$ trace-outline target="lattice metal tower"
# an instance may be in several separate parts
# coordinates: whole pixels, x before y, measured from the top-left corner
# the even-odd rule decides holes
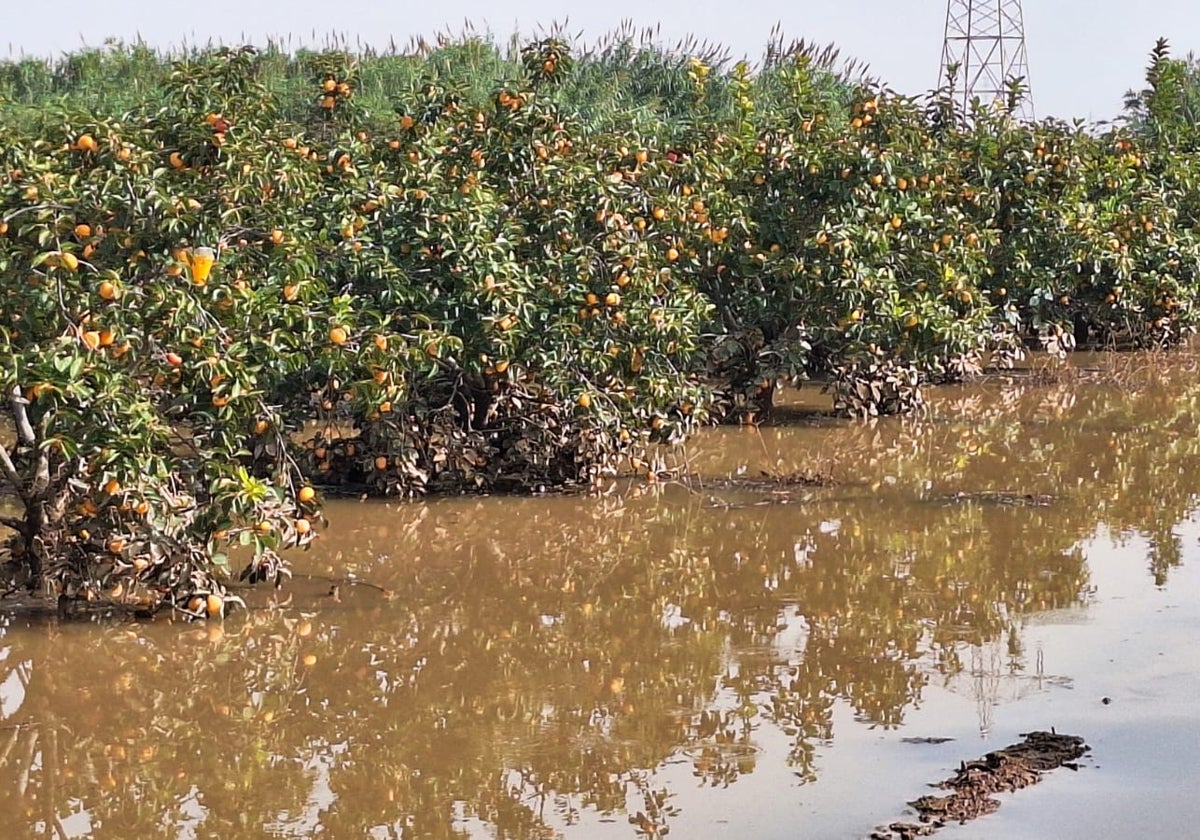
[[[941,70],[942,83],[946,82],[950,66],[957,66],[954,93],[955,100],[965,108],[976,96],[985,104],[1007,99],[1009,79],[1019,78],[1027,91],[1016,114],[1028,118],[1033,118],[1033,101],[1029,86],[1028,63],[1021,0],[948,0]]]

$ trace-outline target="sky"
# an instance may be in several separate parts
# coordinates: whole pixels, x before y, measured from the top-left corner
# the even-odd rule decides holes
[[[598,38],[628,19],[639,27],[661,25],[663,40],[671,43],[687,35],[726,45],[736,57],[758,58],[776,22],[787,36],[837,45],[844,56],[859,59],[894,90],[917,95],[937,86],[946,11],[946,0],[723,0],[608,0],[604,2],[569,0],[446,0],[418,3],[404,0],[203,0],[181,3],[141,0],[60,0],[38,3],[3,0],[6,7],[0,32],[0,58],[21,54],[51,56],[86,45],[101,45],[108,36],[167,48],[186,42],[262,43],[268,36],[294,36],[292,44],[320,44],[330,32],[382,47],[392,38],[401,45],[414,36],[461,30],[464,20],[507,39],[514,31],[535,32],[537,27],[566,21],[570,32],[581,32],[586,40]],[[1148,54],[1158,36],[1169,37],[1174,55],[1200,50],[1200,0],[1023,0],[1032,92],[1037,116],[1102,120],[1117,117],[1125,90],[1142,86]]]

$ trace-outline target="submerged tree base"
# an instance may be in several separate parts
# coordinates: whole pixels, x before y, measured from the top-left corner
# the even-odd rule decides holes
[[[1064,766],[1077,770],[1077,760],[1088,752],[1089,748],[1081,737],[1041,731],[1024,734],[1021,742],[987,754],[984,758],[963,763],[955,776],[935,786],[952,792],[944,796],[926,795],[908,803],[918,813],[919,823],[895,822],[875,830],[870,836],[872,840],[900,840],[932,834],[939,829],[954,822],[963,823],[994,812],[1001,804],[992,794],[1015,791],[1039,782],[1045,772]]]

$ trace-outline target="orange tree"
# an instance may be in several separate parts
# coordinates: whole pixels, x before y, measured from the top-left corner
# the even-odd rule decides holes
[[[534,489],[592,480],[613,466],[617,455],[642,441],[679,439],[704,417],[709,393],[695,377],[709,305],[696,288],[671,274],[678,253],[656,231],[655,211],[669,200],[656,174],[661,151],[647,148],[635,137],[589,137],[549,94],[571,64],[565,44],[549,39],[524,51],[524,77],[498,86],[488,104],[470,107],[456,90],[429,78],[398,98],[393,129],[374,137],[351,129],[367,121],[350,100],[335,104],[331,118],[347,127],[319,151],[325,163],[314,234],[324,273],[339,283],[329,314],[330,332],[307,371],[307,388],[316,396],[319,420],[302,463],[328,481],[344,481],[391,493],[481,489]]]
[[[0,449],[0,469],[21,510],[3,521],[17,532],[7,548],[33,583],[44,577],[68,596],[110,597],[151,608],[167,602],[193,614],[223,613],[228,594],[211,573],[226,563],[223,544],[252,546],[254,577],[275,577],[284,571],[276,549],[311,539],[313,493],[301,487],[277,406],[268,401],[279,378],[309,361],[314,320],[302,311],[277,306],[281,291],[302,284],[315,273],[312,246],[287,228],[317,183],[315,174],[288,156],[272,135],[271,101],[254,79],[252,50],[221,51],[178,64],[168,80],[169,102],[153,114],[101,121],[63,112],[36,137],[7,134],[0,156],[0,352],[6,360],[0,375],[16,441]]]
[[[971,209],[974,222],[987,232],[988,268],[985,284],[993,299],[1006,301],[1006,312],[1034,344],[1066,351],[1079,344],[1142,346],[1176,342],[1194,326],[1190,305],[1196,288],[1194,231],[1179,219],[1179,209],[1187,202],[1189,164],[1156,157],[1121,130],[1094,137],[1078,126],[1048,120],[1038,125],[1020,125],[1003,114],[980,112],[972,128],[952,141],[962,150],[959,176],[977,182],[982,199]]]
[[[739,397],[766,406],[777,381],[815,376],[835,379],[840,407],[858,413],[904,410],[919,400],[918,381],[956,378],[977,369],[986,350],[1012,350],[1012,335],[991,298],[980,289],[986,266],[985,237],[963,206],[977,200],[976,187],[957,178],[917,102],[865,88],[850,93],[820,88],[808,62],[797,60],[771,69],[780,90],[766,113],[756,114],[747,95],[739,133],[731,141],[736,151],[729,188],[747,204],[748,229],[706,288],[727,309],[730,328],[717,350]]]
[[[252,580],[284,575],[280,546],[307,543],[319,518],[314,483],[382,493],[542,488],[594,481],[645,444],[675,441],[729,407],[767,408],[778,384],[817,377],[833,382],[841,410],[865,414],[902,410],[919,401],[919,383],[957,378],[1017,354],[1022,340],[1065,351],[1074,341],[1169,343],[1193,328],[1199,258],[1195,164],[1161,136],[1149,141],[1121,129],[1099,137],[1063,123],[1018,124],[1002,111],[978,111],[967,121],[942,96],[923,104],[870,87],[836,83],[803,51],[777,54],[760,73],[707,60],[637,60],[658,76],[631,80],[629,114],[614,94],[590,112],[577,101],[597,84],[560,40],[548,37],[504,61],[473,42],[477,65],[510,77],[483,80],[408,58],[392,69],[414,82],[393,92],[392,116],[362,94],[367,58],[332,52],[300,56],[286,71],[304,70],[302,105],[273,96],[266,83],[280,59],[247,49],[206,51],[163,68],[154,103],[116,119],[64,107],[12,118],[0,147],[0,345],[5,410],[16,437],[0,449],[0,477],[19,503],[8,548],[31,581],[47,577],[65,594],[175,605],[192,614],[221,613],[230,599],[213,573],[227,564],[228,544],[246,546]],[[670,108],[653,106],[654,90],[678,93]]]

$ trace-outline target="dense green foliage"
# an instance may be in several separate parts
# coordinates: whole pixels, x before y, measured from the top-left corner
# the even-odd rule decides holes
[[[1194,327],[1200,268],[1194,160],[1176,152],[1177,132],[1114,130],[1100,135],[1068,123],[1019,124],[1000,109],[960,115],[941,93],[918,102],[830,72],[831,56],[776,48],[763,68],[659,50],[626,37],[577,58],[555,37],[507,53],[477,38],[386,56],[223,49],[195,52],[168,63],[141,49],[82,53],[54,66],[25,62],[0,66],[0,91],[12,101],[0,118],[0,351],[10,361],[0,373],[17,443],[0,448],[0,474],[20,504],[8,550],[31,580],[51,579],[67,594],[219,614],[229,602],[219,578],[229,543],[253,548],[250,579],[277,579],[287,571],[277,549],[310,541],[319,513],[313,483],[384,493],[540,488],[592,482],[649,444],[682,440],[701,421],[767,409],[779,383],[830,379],[842,411],[866,414],[907,409],[917,402],[920,382],[952,380],[1017,357],[1027,344],[1064,351],[1081,342],[1138,346],[1173,344]]]
[[[1190,54],[1184,59],[1171,58],[1167,39],[1160,39],[1151,54],[1151,59],[1146,72],[1146,87],[1139,91],[1129,91],[1126,95],[1126,111],[1132,125],[1138,132],[1155,141],[1169,144],[1179,151],[1194,152],[1200,150],[1200,59]]]

